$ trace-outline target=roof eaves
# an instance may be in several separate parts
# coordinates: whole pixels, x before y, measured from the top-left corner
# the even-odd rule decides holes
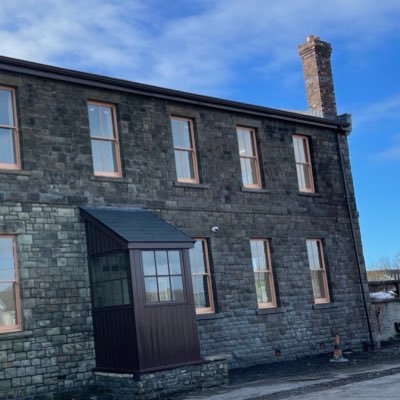
[[[37,63],[23,60],[0,56],[0,70],[20,73],[78,84],[148,96],[225,110],[278,119],[330,128],[341,129],[347,128],[350,124],[345,121],[318,117],[296,112],[275,109],[207,96],[154,86],[111,77],[104,76]]]

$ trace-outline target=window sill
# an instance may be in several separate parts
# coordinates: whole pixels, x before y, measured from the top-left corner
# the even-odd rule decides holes
[[[125,177],[117,177],[99,176],[92,176],[89,178],[91,181],[98,182],[107,182],[126,183],[131,183],[131,181],[129,178]]]
[[[330,302],[331,303],[326,303],[312,304],[312,308],[315,310],[322,309],[326,309],[337,308],[338,306],[337,304]]]
[[[224,318],[224,314],[222,313],[211,313],[207,314],[197,314],[196,317],[198,321],[201,320],[221,319]]]
[[[310,197],[321,197],[323,196],[319,193],[311,192],[299,192],[297,193],[299,196]]]
[[[272,191],[268,189],[262,188],[256,188],[252,189],[252,188],[241,187],[241,191],[245,193],[254,193],[267,194],[272,193]]]
[[[18,330],[20,331],[8,332],[0,333],[0,341],[3,340],[16,339],[32,337],[33,335],[32,331],[22,331]]]
[[[16,175],[29,176],[33,174],[29,171],[17,170],[9,169],[0,169],[0,174],[11,175]]]
[[[174,186],[177,187],[189,188],[198,189],[210,189],[210,185],[198,183],[190,183],[180,182],[174,181]]]
[[[277,307],[273,308],[260,308],[255,310],[257,316],[258,315],[264,315],[273,314],[286,313],[286,308],[284,307]]]

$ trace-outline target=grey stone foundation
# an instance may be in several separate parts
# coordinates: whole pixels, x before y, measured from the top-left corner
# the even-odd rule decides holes
[[[217,356],[206,359],[202,364],[175,368],[157,372],[137,375],[95,372],[95,383],[99,394],[108,394],[112,399],[119,400],[148,400],[159,399],[171,394],[181,392],[220,386],[228,383],[228,368],[225,356]]]

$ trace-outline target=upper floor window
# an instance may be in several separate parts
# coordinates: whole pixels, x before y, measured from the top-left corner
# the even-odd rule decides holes
[[[307,249],[309,264],[310,271],[315,303],[329,303],[330,299],[325,265],[323,252],[322,245],[322,241],[319,239],[309,239],[306,241],[307,245]]]
[[[0,236],[0,332],[16,331],[21,329],[20,293],[18,276],[15,237],[11,236]]]
[[[268,308],[277,307],[273,275],[272,270],[270,252],[269,241],[265,239],[250,239],[251,249],[252,263],[254,274],[255,284],[256,288],[258,305],[259,308]]]
[[[311,192],[311,193],[315,191],[313,177],[311,161],[309,141],[308,137],[304,136],[294,135],[293,137],[293,141],[295,158],[297,174],[299,189],[300,192]]]
[[[90,134],[92,151],[93,166],[95,175],[104,176],[117,177],[121,177],[121,171],[120,152],[118,134],[116,124],[116,111],[114,105],[94,102],[88,102],[88,107]]]
[[[258,155],[257,151],[255,130],[250,128],[241,127],[237,127],[237,134],[239,149],[243,187],[248,188],[261,188],[261,184],[260,169]]]
[[[142,258],[145,292],[145,298],[147,303],[167,302],[184,300],[182,269],[180,255],[180,251],[176,250],[159,250],[155,251],[142,251]]]
[[[0,169],[20,169],[19,138],[18,134],[16,113],[15,94],[14,88],[0,87]]]
[[[197,238],[195,241],[194,248],[189,250],[190,263],[192,275],[192,280],[195,304],[197,314],[208,313],[214,312],[214,305],[213,296],[211,275],[209,258],[207,240],[203,238]]]
[[[199,183],[198,169],[194,136],[193,123],[191,119],[183,118],[172,116],[171,121],[175,159],[177,178],[177,182]]]

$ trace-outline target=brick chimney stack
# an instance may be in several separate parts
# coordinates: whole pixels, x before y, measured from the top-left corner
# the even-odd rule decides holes
[[[333,80],[330,60],[332,49],[330,44],[321,40],[318,36],[308,36],[306,43],[299,46],[299,53],[303,63],[306,89],[308,101],[309,111],[315,115],[327,118],[336,118],[337,114]]]

